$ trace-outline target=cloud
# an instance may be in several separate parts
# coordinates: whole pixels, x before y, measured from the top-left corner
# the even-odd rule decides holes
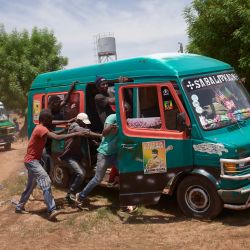
[[[182,15],[185,5],[190,4],[191,0],[181,0],[177,1],[167,0],[139,0],[135,1],[131,0],[124,1],[120,0],[113,1],[109,0],[105,1],[91,0],[56,0],[52,1],[44,0],[18,0],[8,1],[0,0],[1,7],[0,12],[1,22],[5,25],[7,32],[15,28],[19,30],[25,29],[30,30],[35,26],[41,28],[48,27],[48,29],[53,30],[58,40],[63,45],[62,54],[69,58],[69,67],[76,67],[95,63],[94,39],[94,35],[105,32],[111,32],[115,34],[118,58],[125,58],[153,53],[178,51],[178,41],[187,44],[186,25]]]

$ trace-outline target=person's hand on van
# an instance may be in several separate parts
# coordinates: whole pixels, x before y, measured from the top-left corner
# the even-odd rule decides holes
[[[118,78],[120,84],[121,83],[128,82],[128,77],[119,76],[121,77]]]
[[[104,137],[110,134],[116,134],[118,132],[118,128],[117,124],[105,124],[104,129],[102,133],[102,137],[103,135]]]
[[[112,124],[110,125],[111,127],[111,132],[112,134],[116,134],[118,131],[118,125],[116,124]]]
[[[76,84],[80,82],[79,81],[75,81],[71,84],[71,88],[69,89],[74,89]]]

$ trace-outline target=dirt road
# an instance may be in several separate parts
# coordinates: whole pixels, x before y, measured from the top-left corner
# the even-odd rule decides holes
[[[118,192],[110,189],[97,188],[90,198],[90,203],[85,207],[89,210],[80,211],[76,208],[69,207],[64,201],[65,192],[53,189],[54,194],[58,207],[63,213],[59,215],[57,222],[51,222],[46,219],[46,208],[42,200],[41,194],[36,195],[36,200],[28,202],[27,208],[31,214],[25,215],[14,214],[14,208],[8,200],[18,200],[25,183],[25,176],[19,174],[23,170],[22,161],[26,148],[26,143],[15,143],[11,151],[6,152],[0,151],[0,182],[3,186],[0,190],[0,249],[115,249],[228,249],[250,249],[250,210],[240,212],[225,210],[215,221],[202,221],[186,218],[179,210],[175,200],[165,196],[157,206],[149,207],[141,207],[135,215],[129,215],[119,211]]]
[[[19,141],[12,144],[12,149],[9,151],[5,151],[4,148],[0,148],[0,173],[0,183],[4,180],[8,179],[13,172],[14,175],[18,171],[20,172],[23,168],[23,157],[26,151],[26,147],[27,141]]]

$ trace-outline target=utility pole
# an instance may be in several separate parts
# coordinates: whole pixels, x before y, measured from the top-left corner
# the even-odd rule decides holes
[[[184,52],[183,49],[183,45],[180,41],[179,43],[178,41],[179,47],[178,53],[183,53]]]

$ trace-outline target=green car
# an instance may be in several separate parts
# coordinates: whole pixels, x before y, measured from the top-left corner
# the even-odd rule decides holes
[[[9,121],[7,113],[2,102],[0,102],[0,147],[2,147],[2,146],[7,150],[11,149],[11,143],[13,142],[14,138],[15,128],[13,123]]]
[[[221,212],[223,207],[238,210],[250,208],[250,99],[248,94],[234,70],[229,64],[205,56],[190,54],[169,54],[165,53],[123,60],[90,66],[51,72],[39,75],[34,81],[29,92],[28,121],[29,135],[37,123],[40,110],[48,107],[48,101],[51,96],[56,95],[63,99],[73,81],[77,81],[72,102],[61,111],[66,120],[81,112],[86,112],[91,122],[91,130],[101,132],[100,122],[96,109],[94,99],[96,92],[96,87],[94,83],[96,76],[102,76],[109,80],[109,87],[116,99],[116,112],[119,129],[118,158],[118,168],[120,176],[120,202],[121,206],[144,204],[156,204],[163,193],[177,196],[178,203],[181,209],[186,215],[202,218],[213,218]],[[64,166],[57,160],[57,156],[63,150],[64,142],[54,143],[51,156],[53,164],[51,176],[53,181],[58,185],[65,186],[69,180],[69,174]],[[85,166],[93,170],[96,160],[96,149],[91,147],[86,140],[83,146],[85,150]],[[117,80],[121,76],[128,77],[127,81],[122,83]],[[129,113],[124,110],[127,103],[130,108]]]

